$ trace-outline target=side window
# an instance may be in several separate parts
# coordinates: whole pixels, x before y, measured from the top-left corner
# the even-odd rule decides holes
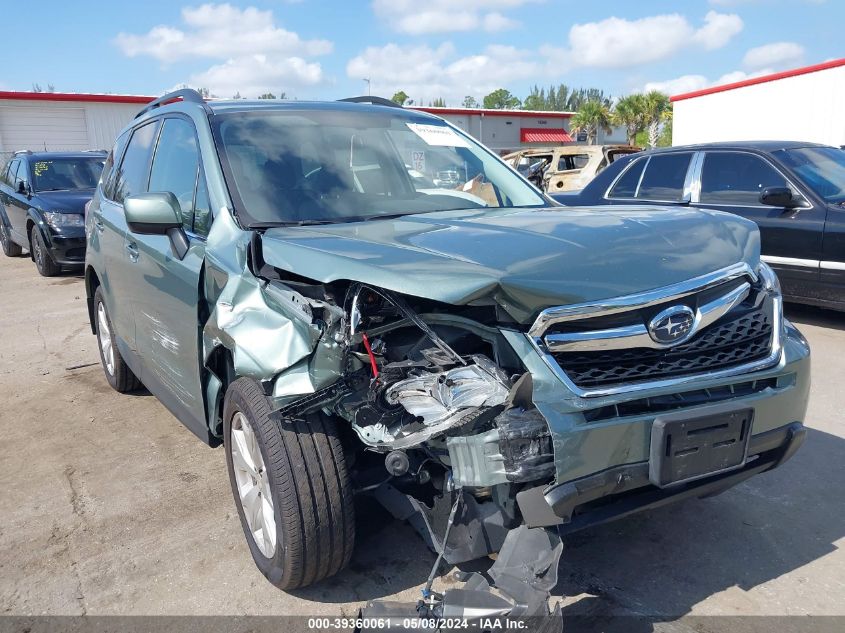
[[[119,162],[129,137],[129,132],[124,132],[117,140],[104,165],[101,178],[103,195],[108,199],[113,199],[117,172],[116,166]]]
[[[701,178],[700,202],[716,204],[751,205],[759,205],[759,194],[767,187],[788,187],[788,183],[773,167],[757,156],[745,153],[713,152],[705,155]]]
[[[659,154],[651,156],[640,184],[636,198],[641,199],[658,201],[677,202],[682,201],[685,180],[688,168],[692,157],[692,153],[672,153],[668,154]]]
[[[17,168],[19,163],[19,159],[14,159],[8,164],[8,169],[4,175],[4,180],[12,189],[16,188],[16,178]]]
[[[16,178],[17,181],[21,181],[26,184],[30,184],[29,167],[27,160],[21,158],[18,168]]]
[[[608,193],[608,198],[615,198],[630,199],[636,197],[637,188],[644,168],[649,159],[641,158],[632,162],[618,179],[612,190]]]
[[[150,154],[157,126],[156,122],[151,122],[133,131],[119,168],[115,175],[112,198],[115,202],[121,203],[128,196],[139,193],[144,192],[147,179]]]
[[[199,159],[196,137],[192,124],[182,118],[169,118],[164,121],[152,166],[148,191],[154,192],[172,192],[179,201],[182,215],[183,227],[192,232],[194,215],[193,206]]]

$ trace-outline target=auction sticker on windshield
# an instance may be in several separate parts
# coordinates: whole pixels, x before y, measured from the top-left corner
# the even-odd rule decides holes
[[[469,147],[468,142],[448,126],[407,123],[408,128],[420,137],[424,141],[431,146]]]

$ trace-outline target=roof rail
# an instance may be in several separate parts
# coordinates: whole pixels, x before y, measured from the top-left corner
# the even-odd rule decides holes
[[[14,157],[15,156],[23,154],[29,155],[33,154],[32,150],[26,149],[22,150],[17,150],[13,152]]]
[[[148,112],[154,109],[180,99],[185,102],[197,103],[203,106],[206,111],[210,111],[202,95],[197,91],[191,88],[184,88],[166,94],[154,100],[148,104],[137,113],[135,117],[136,119]]]
[[[382,97],[374,96],[359,96],[355,97],[351,97],[338,100],[342,102],[363,103],[369,103],[375,105],[380,105],[390,107],[402,108],[403,106],[391,100]]]

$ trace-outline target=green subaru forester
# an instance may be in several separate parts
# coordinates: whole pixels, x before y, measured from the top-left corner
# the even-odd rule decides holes
[[[542,613],[556,576],[561,534],[672,500],[713,495],[787,460],[801,444],[810,379],[808,343],[783,316],[778,279],[761,259],[756,225],[733,215],[681,208],[566,208],[555,205],[485,147],[439,118],[370,97],[331,103],[212,101],[186,90],[164,96],[144,109],[117,139],[88,212],[86,278],[90,317],[108,382],[121,393],[145,387],[209,446],[224,445],[233,494],[251,554],[263,575],[283,590],[301,587],[331,576],[347,565],[354,547],[355,495],[373,495],[398,517],[410,520],[441,558],[454,565],[500,552],[487,576],[472,575],[465,589],[434,593],[427,584],[423,602],[429,613]]]

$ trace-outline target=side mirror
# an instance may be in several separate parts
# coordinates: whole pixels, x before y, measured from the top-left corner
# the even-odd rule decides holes
[[[794,197],[790,188],[786,187],[767,187],[760,193],[759,198],[760,203],[764,205],[777,207],[790,208],[794,208],[800,206],[800,201]]]
[[[174,194],[170,192],[151,192],[126,197],[123,202],[125,220],[130,232],[143,235],[165,235],[169,238],[173,252],[179,259],[183,259],[189,248],[189,242],[183,230],[180,203]]]
[[[181,212],[178,200],[171,192],[156,192],[128,196],[123,202],[125,218],[130,231],[139,234],[165,235],[169,230],[182,227]]]

